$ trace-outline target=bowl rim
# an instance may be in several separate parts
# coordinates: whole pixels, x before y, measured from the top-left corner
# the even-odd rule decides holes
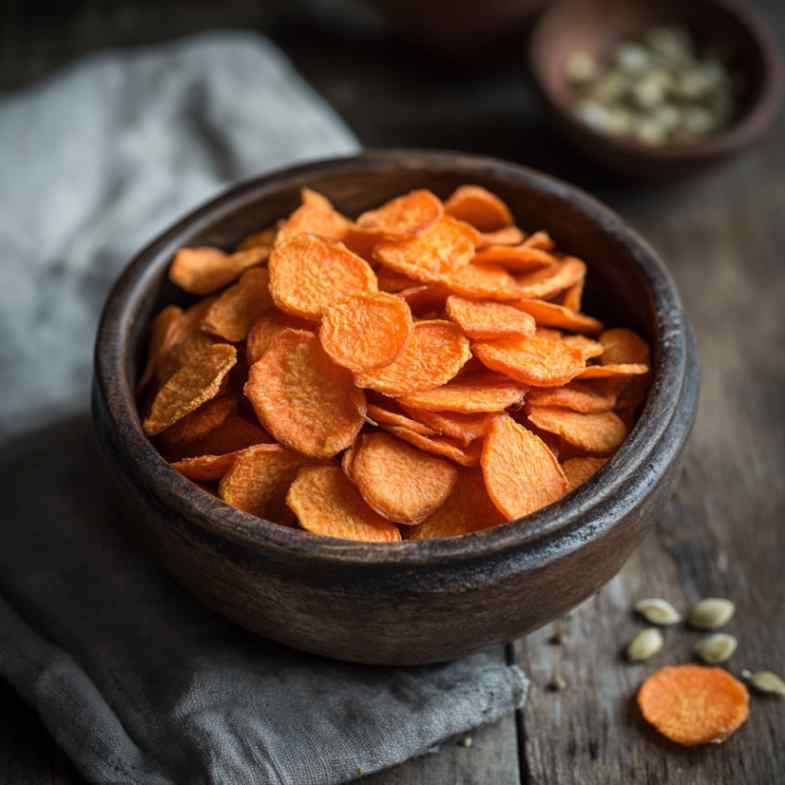
[[[529,52],[529,65],[538,91],[550,109],[574,134],[591,140],[608,155],[621,154],[651,164],[661,163],[710,160],[729,155],[751,144],[766,133],[775,120],[785,92],[785,62],[775,36],[752,5],[735,0],[701,0],[707,4],[720,8],[736,21],[756,44],[762,60],[764,74],[756,100],[727,128],[695,144],[655,147],[624,137],[614,137],[600,132],[579,120],[567,102],[559,99],[551,88],[542,66],[548,23],[563,11],[567,4],[581,0],[566,0],[542,11],[532,31]]]
[[[518,551],[585,526],[596,526],[596,518],[610,498],[631,499],[630,480],[634,477],[648,489],[653,484],[645,470],[654,464],[649,458],[670,426],[679,405],[688,370],[689,327],[675,283],[655,251],[615,213],[578,188],[524,166],[486,157],[449,151],[406,150],[371,151],[291,166],[240,182],[190,212],[146,246],[131,260],[109,293],[100,319],[95,342],[93,396],[109,419],[111,444],[129,459],[131,471],[125,478],[163,507],[233,542],[287,558],[298,557],[314,562],[349,565],[415,567],[435,562],[458,562]],[[127,370],[131,366],[126,337],[139,312],[146,291],[187,235],[194,235],[221,222],[238,209],[278,191],[305,186],[313,176],[406,167],[416,169],[424,166],[467,177],[496,176],[510,183],[525,181],[528,187],[556,200],[566,201],[627,249],[645,280],[656,316],[653,380],[648,399],[636,425],[617,452],[591,480],[548,507],[505,525],[459,537],[390,543],[369,543],[314,535],[242,512],[202,490],[170,467],[143,432]]]

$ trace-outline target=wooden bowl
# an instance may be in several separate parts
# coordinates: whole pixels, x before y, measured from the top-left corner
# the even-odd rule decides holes
[[[613,577],[662,511],[696,411],[698,365],[691,332],[672,279],[651,248],[609,210],[571,186],[525,168],[493,159],[450,153],[395,151],[373,153],[294,167],[240,184],[181,220],[135,257],[118,281],[106,302],[96,341],[93,404],[95,424],[132,525],[152,546],[150,553],[204,603],[246,628],[302,650],[349,661],[395,665],[444,661],[526,633],[567,612]],[[173,253],[181,246],[201,243],[230,247],[248,233],[289,213],[299,202],[299,190],[305,185],[327,194],[342,212],[352,215],[411,189],[425,187],[444,197],[462,183],[480,183],[501,195],[526,228],[548,227],[564,250],[581,255],[590,263],[587,292],[589,311],[643,332],[654,345],[653,387],[641,419],[618,452],[592,480],[563,500],[518,523],[458,538],[384,545],[323,538],[248,515],[226,505],[172,470],[142,432],[133,393],[141,365],[150,315],[175,296],[166,274]]]
[[[530,52],[531,65],[535,81],[557,125],[572,144],[588,156],[609,167],[627,174],[665,178],[690,172],[734,154],[761,138],[772,125],[781,102],[783,90],[783,61],[777,44],[770,31],[745,1],[737,0],[647,0],[562,0],[545,10],[533,31]],[[574,114],[574,92],[566,73],[566,62],[574,51],[586,51],[600,59],[621,40],[640,35],[654,25],[685,25],[702,45],[711,44],[731,53],[747,88],[736,118],[727,128],[693,144],[656,147],[623,137],[608,136],[592,129]]]

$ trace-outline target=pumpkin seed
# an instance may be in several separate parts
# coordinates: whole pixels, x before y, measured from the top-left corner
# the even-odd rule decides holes
[[[632,662],[638,662],[647,660],[656,654],[662,649],[664,641],[662,635],[658,629],[654,628],[646,628],[638,633],[629,644],[626,651],[628,660]]]
[[[731,601],[721,598],[706,598],[697,603],[692,609],[687,620],[691,626],[701,629],[716,629],[723,626],[728,623],[733,616],[735,611],[735,606]]]
[[[698,641],[694,648],[696,654],[705,662],[709,664],[717,664],[728,660],[732,655],[736,649],[738,644],[737,640],[734,636],[724,633],[716,633],[705,637]]]
[[[785,681],[776,674],[770,671],[761,671],[752,673],[746,669],[742,671],[742,676],[752,684],[758,691],[785,697]]]
[[[653,624],[662,625],[670,625],[675,624],[681,621],[682,617],[669,602],[658,598],[644,598],[637,602],[634,609],[649,622]]]

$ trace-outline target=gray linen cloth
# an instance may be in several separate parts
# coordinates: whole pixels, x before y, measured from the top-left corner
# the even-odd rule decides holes
[[[337,784],[415,756],[447,737],[493,720],[522,704],[528,684],[521,671],[484,654],[446,665],[409,669],[368,668],[315,658],[254,637],[203,610],[139,553],[115,524],[121,513],[102,475],[87,413],[93,333],[104,294],[128,257],[172,220],[232,180],[297,160],[352,152],[358,145],[348,130],[265,40],[250,35],[224,34],[184,41],[163,48],[96,56],[29,92],[0,101],[0,346],[0,473],[4,499],[0,540],[0,672],[30,704],[89,782],[143,785],[182,783],[271,783],[291,785]]]

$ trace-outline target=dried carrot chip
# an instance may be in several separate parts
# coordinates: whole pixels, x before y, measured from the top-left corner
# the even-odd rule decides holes
[[[558,260],[548,267],[519,276],[516,280],[520,289],[522,297],[547,299],[556,295],[584,279],[586,274],[586,266],[584,262],[574,257],[567,257],[562,260]]]
[[[603,332],[598,339],[604,348],[604,352],[601,361],[603,365],[641,364],[649,365],[650,361],[650,350],[648,344],[633,331],[625,328],[615,328]]]
[[[393,362],[382,368],[355,375],[357,387],[370,388],[389,396],[401,396],[442,385],[451,380],[458,372],[471,355],[468,341],[454,323],[443,320],[416,321],[403,350]]]
[[[308,189],[302,189],[302,203],[280,227],[277,231],[275,242],[276,246],[281,244],[301,234],[312,234],[327,240],[340,241],[345,237],[351,225],[349,220],[336,211],[328,199],[322,195]]]
[[[260,517],[265,517],[271,503],[283,500],[298,472],[299,468],[308,463],[308,458],[293,451],[276,444],[260,444],[242,451],[226,474],[222,477],[218,491],[221,499],[238,509]]]
[[[609,411],[614,408],[617,396],[617,391],[613,386],[596,383],[574,381],[562,387],[548,388],[530,388],[526,400],[528,405],[551,407],[559,407],[582,413],[593,413]]]
[[[298,317],[311,320],[319,320],[327,306],[351,294],[377,291],[375,273],[365,261],[348,250],[340,243],[330,242],[310,234],[302,234],[275,246],[269,260],[270,291],[275,304],[283,311]]]
[[[362,436],[353,449],[350,467],[350,476],[363,498],[370,507],[385,518],[397,523],[410,525],[422,522],[443,504],[451,492],[458,478],[458,469],[451,463],[422,451],[386,433],[374,432]]]
[[[198,408],[178,421],[158,436],[158,443],[162,450],[168,454],[178,453],[179,457],[186,457],[180,452],[185,448],[204,437],[213,430],[223,425],[230,416],[237,411],[237,400],[230,396],[222,396],[208,401]],[[205,454],[204,450],[196,454]]]
[[[251,421],[241,414],[231,414],[221,426],[213,429],[202,437],[182,447],[177,448],[173,454],[178,458],[186,458],[204,455],[220,455],[236,452],[261,443],[272,443],[272,437],[257,424]]]
[[[581,308],[585,279],[581,279],[567,289],[564,293],[561,303],[562,306],[574,312],[580,312]]]
[[[432,411],[448,411],[466,414],[472,414],[492,412],[499,412],[521,403],[526,392],[526,386],[500,375],[486,371],[472,376],[462,377],[440,387],[406,395],[400,398],[399,403],[403,406]]]
[[[492,246],[513,246],[518,245],[524,242],[525,236],[523,232],[516,226],[510,226],[491,232],[481,232],[475,229],[475,236],[474,241],[476,249],[483,249]]]
[[[197,330],[191,332],[192,326],[183,323],[190,320],[190,311],[185,314],[178,324],[171,348],[159,359],[156,374],[159,385],[163,385],[179,370],[185,365],[198,363],[200,356],[212,346],[217,343],[216,339]]]
[[[399,541],[401,537],[397,526],[381,517],[368,506],[351,482],[338,466],[313,466],[301,468],[287,495],[287,504],[294,511],[302,528],[314,534],[351,540],[389,542]]]
[[[745,686],[722,668],[713,668],[696,665],[665,666],[648,677],[638,691],[637,702],[644,719],[670,740],[684,746],[692,746],[725,741],[747,720],[749,712],[749,697]]]
[[[466,222],[482,232],[492,232],[512,225],[514,221],[512,214],[506,204],[494,194],[481,186],[473,185],[466,185],[458,188],[453,192],[445,204],[444,208],[447,213],[455,218]]]
[[[505,521],[488,496],[481,472],[476,470],[461,470],[458,481],[451,494],[443,505],[419,526],[412,527],[406,530],[407,539],[421,540],[459,536],[502,525]]]
[[[482,472],[488,494],[499,511],[510,521],[527,515],[558,500],[566,492],[568,484],[560,465],[553,454],[539,437],[506,415],[498,415],[492,422],[484,442],[481,459]]]
[[[183,317],[183,310],[176,306],[167,306],[158,313],[151,326],[148,350],[148,357],[146,366],[138,385],[139,390],[145,388],[154,377],[161,359],[165,356],[174,344],[178,331],[178,327]]]
[[[251,248],[262,248],[266,250],[268,255],[275,243],[278,229],[278,225],[271,225],[260,231],[248,235],[238,244],[237,249],[239,251],[247,250]]]
[[[351,295],[327,308],[322,319],[319,336],[323,349],[336,363],[355,372],[369,371],[389,364],[400,354],[413,329],[412,314],[405,300],[395,295],[381,292]]]
[[[439,284],[433,284],[431,285],[422,285],[399,291],[398,296],[402,297],[408,304],[412,313],[421,316],[428,312],[443,310],[447,299],[451,292]]]
[[[144,431],[151,436],[159,434],[218,394],[224,378],[235,364],[237,359],[235,347],[226,344],[214,344],[207,347],[192,361],[179,368],[163,385],[153,401],[150,413],[144,423]]]
[[[269,310],[261,315],[254,323],[248,333],[246,340],[246,358],[249,366],[262,357],[269,347],[273,339],[285,329],[309,330],[313,328],[313,323],[275,310]]]
[[[601,468],[607,463],[607,459],[603,458],[587,457],[575,457],[567,460],[561,465],[569,484],[569,491],[573,490],[587,481]]]
[[[598,379],[602,378],[615,379],[622,379],[645,375],[649,372],[649,365],[639,364],[628,363],[630,364],[608,365],[590,365],[581,371],[578,378],[587,379]]]
[[[529,246],[525,243],[514,246],[494,245],[478,250],[474,257],[473,262],[479,265],[491,264],[515,271],[530,271],[548,267],[556,261],[555,257],[549,253],[538,248]]]
[[[436,435],[436,432],[428,425],[410,418],[402,414],[372,403],[368,403],[367,408],[367,416],[374,424],[381,425],[391,425],[406,428],[427,436]]]
[[[444,215],[444,205],[434,194],[427,190],[415,190],[403,196],[393,199],[377,209],[361,214],[355,222],[355,230],[375,235],[383,239],[398,240],[415,236],[424,232],[437,223]]]
[[[537,427],[559,436],[563,441],[587,453],[598,455],[609,455],[618,448],[626,436],[627,430],[622,420],[614,412],[607,412],[587,414],[551,407],[535,406],[527,407],[528,420]]]
[[[235,281],[247,269],[259,264],[267,259],[268,253],[264,248],[254,247],[238,251],[230,255],[219,249],[210,247],[181,248],[176,254],[169,271],[170,280],[182,289],[195,295],[205,295],[216,291]]]
[[[447,458],[460,465],[467,467],[478,466],[480,459],[480,442],[475,442],[465,447],[456,441],[446,437],[432,436],[426,436],[408,428],[385,425],[380,425],[383,429],[425,452]]]
[[[497,301],[507,301],[516,300],[522,296],[515,280],[504,268],[494,265],[472,263],[455,272],[442,275],[441,280],[443,286],[456,294],[469,299],[485,299]]]
[[[576,313],[563,306],[535,299],[528,299],[524,298],[514,303],[517,307],[533,316],[538,325],[563,329],[573,332],[592,334],[602,332],[603,326],[601,322],[584,314]]]
[[[351,373],[337,365],[325,354],[316,336],[309,332],[287,329],[274,338],[267,352],[251,366],[244,391],[261,422],[279,442],[308,456],[320,458],[332,457],[352,444],[364,421],[366,406],[363,392],[354,388]]]
[[[241,451],[219,455],[203,455],[179,460],[170,464],[172,468],[191,480],[199,482],[212,482],[220,480],[230,469],[239,455]]]
[[[446,304],[446,316],[460,326],[466,336],[472,339],[492,339],[519,336],[524,337],[534,334],[536,327],[533,317],[511,306],[496,302],[474,301],[450,295]]]
[[[577,349],[567,345],[563,342],[535,335],[527,338],[509,338],[488,342],[479,342],[473,345],[473,353],[487,367],[505,374],[518,381],[540,387],[559,387],[567,383],[580,374],[585,364],[583,354]]]
[[[464,225],[446,215],[436,224],[418,236],[397,241],[380,242],[374,249],[374,258],[383,266],[399,274],[424,283],[438,282],[446,274],[451,273],[469,264],[474,254],[474,246],[471,234]]]
[[[492,414],[467,414],[435,412],[408,407],[404,407],[408,414],[419,424],[424,424],[433,433],[455,439],[464,446],[485,435],[490,424]]]
[[[231,342],[238,342],[245,339],[251,327],[258,317],[273,306],[269,288],[269,274],[266,268],[247,270],[237,283],[225,290],[212,304],[206,314],[202,323],[202,330]]]
[[[561,338],[565,343],[578,349],[582,352],[585,360],[587,360],[601,356],[604,351],[604,347],[599,342],[581,335],[568,335]]]
[[[526,247],[533,248],[548,252],[555,250],[555,243],[547,231],[541,230],[531,235],[524,240],[523,243]]]
[[[377,274],[377,279],[379,290],[385,292],[398,293],[410,288],[416,287],[421,284],[406,276],[382,269]]]

